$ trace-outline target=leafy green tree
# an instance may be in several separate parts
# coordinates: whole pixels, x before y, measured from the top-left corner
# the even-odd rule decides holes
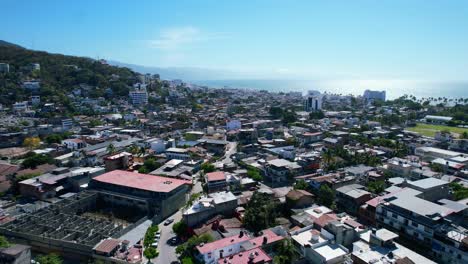
[[[251,198],[247,204],[243,221],[244,226],[249,230],[254,232],[258,232],[264,229],[274,226],[277,213],[277,206],[275,202],[271,199],[269,195],[264,193],[258,192],[254,192]]]
[[[157,169],[162,166],[162,165],[155,160],[155,158],[154,158],[150,157],[152,158],[147,158],[144,162],[142,167],[139,170],[140,173],[148,173],[153,171]]]
[[[156,225],[153,225],[149,227],[146,232],[143,240],[143,244],[145,247],[149,247],[153,242],[154,244],[155,239],[155,235],[159,229],[160,228]]]
[[[49,135],[45,137],[45,141],[47,144],[51,144],[55,143],[60,144],[63,139],[63,137],[61,135],[57,134],[53,134]]]
[[[282,122],[285,124],[290,124],[296,122],[297,118],[295,112],[293,111],[286,111],[283,113]]]
[[[276,264],[287,264],[292,263],[299,258],[296,250],[290,239],[285,239],[279,243],[276,247],[275,252],[276,250],[277,254],[274,258],[273,263]]]
[[[324,113],[320,110],[321,111],[314,111],[309,114],[309,118],[312,119],[321,119],[325,117]]]
[[[192,258],[190,257],[186,257],[182,259],[182,264],[194,264],[194,262]]]
[[[454,200],[460,200],[468,198],[468,188],[467,188],[460,184],[455,182],[451,182],[449,186],[452,190]]]
[[[10,243],[9,242],[4,236],[0,236],[0,248],[6,248],[10,247]]]
[[[263,180],[263,178],[258,169],[253,167],[249,167],[247,170],[247,176],[252,179],[259,182]]]
[[[116,149],[114,143],[113,145],[112,143],[108,145],[107,148],[107,153],[110,155],[114,154],[115,152],[116,154]]]
[[[373,193],[378,194],[382,193],[385,189],[385,182],[383,181],[375,181],[373,182],[369,182],[368,186],[367,187],[369,191]]]
[[[271,107],[269,111],[270,115],[275,119],[279,119],[282,118],[283,114],[283,109],[279,107]]]
[[[308,185],[306,181],[302,179],[301,179],[297,181],[296,182],[294,186],[294,189],[299,190],[306,190],[308,187]]]
[[[176,223],[172,226],[173,233],[174,232],[177,236],[182,237],[188,236],[188,226],[184,221],[180,221]]]
[[[202,243],[208,243],[213,241],[213,237],[208,234],[204,234],[200,236],[195,236],[190,238],[184,243],[176,247],[176,253],[180,255],[183,258],[189,257],[192,258],[196,255],[196,246],[200,245]]]
[[[206,162],[201,165],[201,169],[204,173],[208,173],[213,172],[217,169],[216,168],[213,164]]]
[[[41,264],[62,264],[63,262],[62,258],[58,255],[53,253],[46,255],[40,255],[36,258],[36,262],[38,262]]]
[[[435,163],[431,163],[429,167],[435,172],[443,172],[444,170],[444,169],[443,165]]]
[[[29,153],[27,158],[23,160],[22,165],[23,168],[35,168],[40,165],[48,163],[49,164],[53,164],[54,162],[53,158],[50,156],[46,154],[37,154],[32,152],[30,153]]]
[[[143,251],[145,257],[149,260],[156,258],[159,254],[159,252],[153,247],[147,247],[144,251],[144,253]]]
[[[468,131],[467,133],[466,131],[462,133],[461,136],[462,139],[468,139]]]
[[[329,207],[334,203],[335,197],[335,191],[328,186],[329,185],[323,184],[320,186],[318,198],[319,203],[325,206]]]

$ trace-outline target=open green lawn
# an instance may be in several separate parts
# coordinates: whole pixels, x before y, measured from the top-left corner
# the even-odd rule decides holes
[[[468,128],[450,127],[452,126],[436,125],[418,123],[415,127],[408,127],[407,130],[419,133],[425,136],[434,137],[435,133],[439,131],[447,130],[453,133],[456,133],[460,135],[464,132],[468,132]]]

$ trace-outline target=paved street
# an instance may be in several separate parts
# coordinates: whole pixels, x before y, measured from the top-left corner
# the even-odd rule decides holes
[[[175,236],[172,230],[172,225],[182,219],[182,210],[180,210],[169,218],[174,219],[174,222],[167,226],[164,225],[164,221],[158,225],[161,232],[161,236],[158,248],[159,254],[157,258],[153,260],[153,263],[158,264],[169,264],[173,261],[178,261],[177,256],[175,252],[175,246],[171,246],[166,242],[171,238]],[[192,189],[191,193],[201,192],[202,190],[201,182],[196,180]]]
[[[173,224],[181,220],[182,216],[182,212],[180,210],[170,217],[175,221],[169,225],[165,226],[164,223],[158,224],[161,231],[161,236],[158,247],[159,256],[151,262],[158,264],[169,264],[173,261],[177,261],[177,256],[175,252],[175,246],[172,246],[167,243],[169,239],[175,236],[172,230]]]
[[[231,156],[237,152],[237,142],[229,142],[228,145],[228,150],[226,151],[224,156],[222,160],[217,161],[215,164],[215,166],[221,165],[228,164],[232,162]]]

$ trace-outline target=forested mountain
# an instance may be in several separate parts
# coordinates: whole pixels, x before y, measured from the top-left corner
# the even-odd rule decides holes
[[[65,96],[73,90],[81,86],[91,87],[88,96],[92,98],[102,96],[115,98],[121,96],[128,96],[129,87],[136,82],[138,74],[127,68],[108,65],[107,63],[89,58],[47,53],[47,52],[31,50],[4,41],[0,41],[0,63],[9,63],[9,73],[0,73],[0,103],[8,105],[18,101],[27,100],[34,93],[41,96],[41,101],[45,101],[57,103],[66,106],[71,101]],[[41,88],[37,91],[33,92],[22,87],[23,81],[39,80]],[[34,66],[35,64],[40,64],[40,69]]]

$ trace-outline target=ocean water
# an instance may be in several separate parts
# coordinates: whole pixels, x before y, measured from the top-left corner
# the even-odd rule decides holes
[[[468,98],[468,81],[447,82],[437,81],[390,80],[249,80],[238,79],[234,80],[206,80],[192,81],[193,84],[204,85],[215,88],[229,87],[232,88],[249,89],[266,90],[274,92],[285,92],[294,91],[305,92],[309,90],[317,90],[323,93],[324,92],[347,95],[349,94],[356,95],[362,95],[366,89],[373,90],[386,91],[387,99],[394,99],[406,94],[414,96],[418,98],[438,97],[455,98]]]

